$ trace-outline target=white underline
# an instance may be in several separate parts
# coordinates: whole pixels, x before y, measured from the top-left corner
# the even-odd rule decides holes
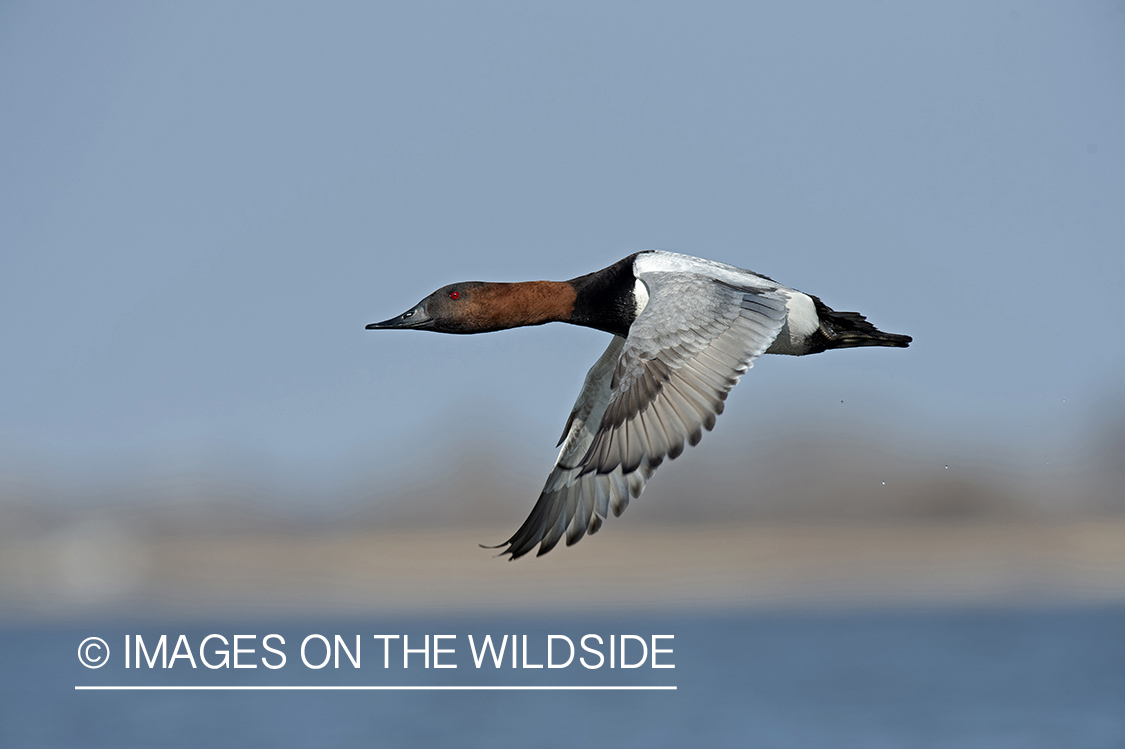
[[[673,685],[649,686],[612,686],[590,685],[536,686],[505,685],[501,686],[479,685],[418,686],[412,685],[311,686],[290,685],[280,686],[191,686],[185,685],[167,686],[111,685],[100,685],[96,686],[74,686],[76,691],[674,691],[678,688]]]

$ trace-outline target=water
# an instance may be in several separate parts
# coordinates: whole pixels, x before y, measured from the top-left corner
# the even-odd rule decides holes
[[[585,614],[561,617],[426,617],[307,621],[209,621],[192,625],[109,622],[51,628],[11,626],[0,629],[4,666],[0,676],[0,746],[27,747],[438,746],[791,747],[1125,747],[1125,607],[1044,610],[806,613],[754,613],[701,616],[643,614],[623,616]],[[547,634],[566,634],[578,645],[583,634],[673,634],[658,662],[674,662],[675,669],[585,669],[576,662],[564,669],[474,667],[467,639],[488,634],[528,634],[529,663],[544,662]],[[274,631],[285,636],[287,663],[282,669],[192,669],[185,658],[169,669],[123,668],[124,634],[139,632],[150,646],[160,634],[185,635],[198,659],[198,643],[209,633],[260,635],[242,643],[257,649],[241,662],[262,662],[261,636]],[[576,692],[75,692],[76,684],[212,684],[676,685],[677,691]],[[299,642],[309,634],[363,636],[361,666],[312,670],[300,663]],[[412,649],[428,634],[458,634],[441,662],[458,664],[456,669],[424,669],[420,653],[404,671],[400,649],[392,648],[391,668],[384,670],[382,645],[371,634],[409,634]],[[77,644],[90,634],[104,637],[112,651],[107,667],[90,671],[77,663]],[[640,659],[639,645],[630,640],[627,659]],[[325,654],[311,644],[308,653],[313,663]],[[566,645],[559,640],[556,661],[566,660]]]

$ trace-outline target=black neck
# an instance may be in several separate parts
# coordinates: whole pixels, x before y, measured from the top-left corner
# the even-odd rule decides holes
[[[593,328],[624,337],[628,335],[630,325],[636,317],[636,304],[634,293],[636,279],[633,273],[633,263],[639,253],[629,256],[606,268],[568,281],[575,290],[577,297],[570,323]]]

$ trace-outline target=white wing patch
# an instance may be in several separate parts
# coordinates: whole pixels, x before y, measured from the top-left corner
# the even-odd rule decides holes
[[[635,308],[635,315],[639,317],[647,305],[649,300],[649,295],[647,287],[642,280],[638,278],[635,282],[634,290]]]

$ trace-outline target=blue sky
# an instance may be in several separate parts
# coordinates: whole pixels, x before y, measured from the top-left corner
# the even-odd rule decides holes
[[[916,339],[911,349],[841,351],[803,359],[764,358],[740,385],[723,420],[744,426],[839,408],[904,434],[1049,452],[1124,410],[1125,354],[1116,339],[1125,267],[1125,5],[1119,3],[686,3],[238,3],[7,3],[0,7],[0,450],[0,471],[77,477],[108,471],[208,469],[234,459],[318,483],[361,466],[388,466],[439,439],[470,445],[485,435],[548,458],[584,374],[607,342],[604,333],[558,325],[469,337],[363,331],[364,324],[400,313],[439,286],[458,280],[566,279],[650,247],[686,252],[756,270]]]

